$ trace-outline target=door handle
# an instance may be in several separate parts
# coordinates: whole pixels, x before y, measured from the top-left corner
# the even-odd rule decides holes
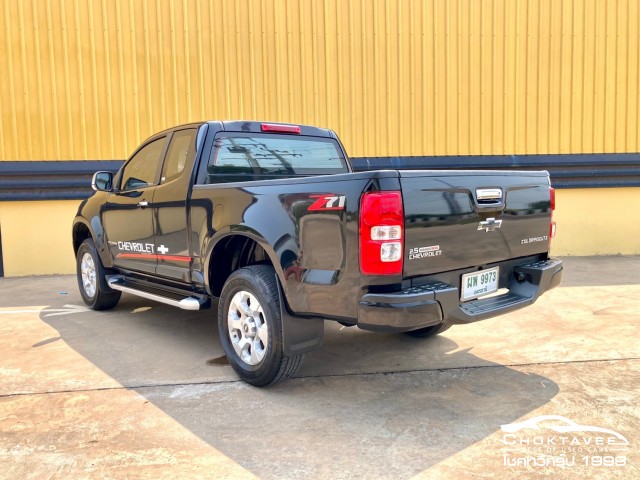
[[[503,195],[503,188],[479,188],[475,190],[476,194],[476,211],[481,212],[500,212],[504,210],[506,198],[506,195]]]
[[[143,208],[148,207],[150,205],[148,201],[141,201],[139,202],[138,202],[137,206]]]
[[[476,197],[479,202],[485,201],[486,202],[500,202],[502,199],[502,188],[485,188],[483,189],[476,189]]]

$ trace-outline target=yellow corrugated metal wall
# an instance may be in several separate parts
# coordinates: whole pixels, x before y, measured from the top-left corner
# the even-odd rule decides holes
[[[0,0],[0,93],[1,97],[0,160],[124,159],[143,138],[165,127],[194,120],[247,118],[313,124],[336,129],[353,156],[634,152],[640,150],[639,95],[640,2],[636,0],[326,0],[226,0],[222,1],[106,0]]]

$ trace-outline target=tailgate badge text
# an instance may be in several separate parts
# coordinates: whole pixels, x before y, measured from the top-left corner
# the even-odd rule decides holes
[[[442,254],[442,250],[440,250],[440,245],[436,245],[432,246],[411,248],[409,251],[409,260],[419,259],[421,258],[438,256]]]
[[[538,242],[548,241],[548,237],[549,236],[545,235],[543,236],[526,238],[521,240],[521,244],[524,244],[522,245]]]

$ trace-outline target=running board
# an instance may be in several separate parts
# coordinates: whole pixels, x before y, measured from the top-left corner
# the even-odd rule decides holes
[[[111,289],[127,293],[158,302],[180,308],[180,309],[193,311],[202,309],[201,308],[206,302],[205,298],[186,297],[180,300],[170,298],[160,295],[140,290],[126,285],[125,280],[122,276],[115,275],[111,276],[107,276],[106,279],[108,284]]]

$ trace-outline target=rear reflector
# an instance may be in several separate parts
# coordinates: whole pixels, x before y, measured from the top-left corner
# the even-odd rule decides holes
[[[381,244],[380,260],[383,262],[397,262],[401,260],[402,256],[402,246],[400,242],[386,242]]]
[[[403,273],[403,240],[404,218],[401,192],[397,191],[388,192],[374,192],[366,193],[362,196],[360,204],[360,268],[363,275],[398,275]]]
[[[263,123],[261,126],[261,131],[266,132],[283,133],[300,134],[300,126],[293,125],[271,124],[267,124]]]

